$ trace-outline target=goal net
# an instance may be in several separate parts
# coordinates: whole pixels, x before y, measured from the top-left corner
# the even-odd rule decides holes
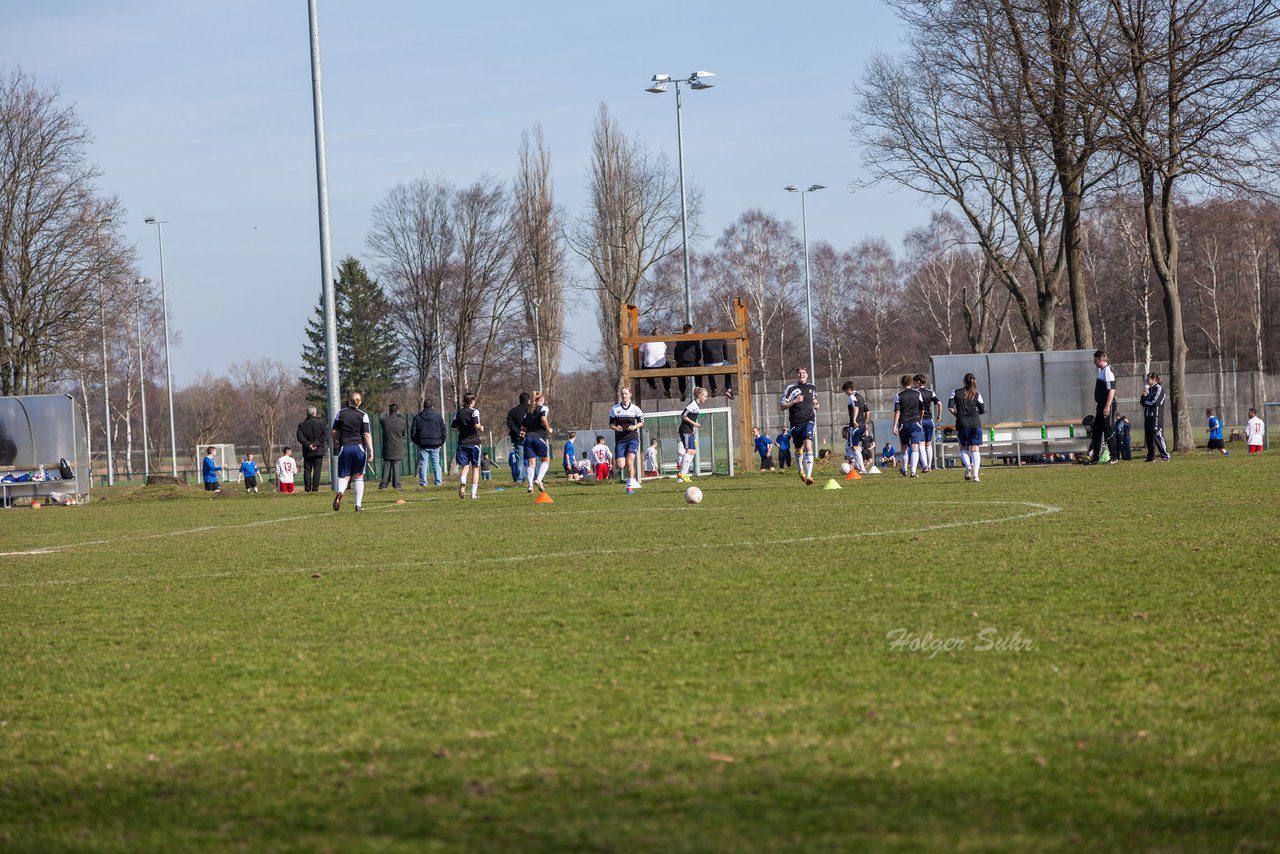
[[[732,412],[728,406],[700,409],[695,462],[689,473],[697,476],[718,474],[734,476],[734,440]],[[672,477],[678,472],[679,427],[682,410],[671,410],[644,414],[644,425],[641,429],[641,458],[638,462],[643,470],[643,454],[657,439],[658,465],[659,477]]]
[[[202,462],[211,446],[214,450],[214,455],[218,465],[223,468],[220,477],[222,481],[228,481],[239,478],[238,472],[240,461],[236,453],[234,444],[221,444],[211,443],[196,447],[197,473],[202,472]]]
[[[1269,402],[1263,404],[1263,410],[1261,414],[1265,426],[1264,441],[1264,448],[1269,451],[1272,431],[1280,428],[1280,402]]]

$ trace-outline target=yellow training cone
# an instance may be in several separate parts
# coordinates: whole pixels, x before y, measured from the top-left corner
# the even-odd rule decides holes
[[[823,488],[825,490],[838,490],[842,488],[838,482],[833,478],[828,480],[826,484]]]

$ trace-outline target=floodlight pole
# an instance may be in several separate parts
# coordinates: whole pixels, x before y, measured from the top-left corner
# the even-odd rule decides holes
[[[142,441],[143,449],[144,485],[149,478],[149,457],[147,416],[145,386],[145,373],[142,313],[143,296],[141,289],[151,283],[148,278],[137,278],[135,283],[139,290],[137,305],[137,319],[141,412]]]
[[[807,233],[807,210],[805,197],[808,193],[824,189],[824,186],[813,184],[806,190],[800,190],[796,185],[789,185],[783,189],[800,194],[802,205],[802,224],[805,286],[806,298],[806,315],[809,363],[809,379],[812,384],[816,380],[814,342],[812,316],[809,253]]]
[[[704,83],[702,78],[714,76],[711,72],[699,71],[693,73],[685,80],[672,80],[667,74],[658,74],[653,76],[653,85],[645,90],[655,94],[665,93],[665,86],[668,81],[675,85],[678,149],[678,168],[680,192],[682,247],[685,313],[685,323],[689,325],[693,323],[692,317],[689,254],[688,247],[687,202],[683,150],[681,84],[685,83],[696,90],[712,89],[713,84]]]
[[[100,273],[100,312],[104,397],[104,426],[106,438],[106,451],[107,485],[114,486],[113,465],[113,446],[111,432],[108,362],[105,315],[105,273]]]
[[[332,421],[340,407],[338,352],[336,333],[336,303],[330,235],[327,176],[327,164],[324,129],[321,64],[317,0],[308,0],[313,98],[313,112],[318,198],[318,211],[321,255],[323,320],[326,363],[327,420]],[[331,489],[336,489],[336,457],[330,454],[330,477]]]
[[[168,323],[167,296],[164,257],[163,234],[162,226],[168,222],[149,217],[144,222],[156,225],[158,230],[160,269],[160,280],[162,299],[162,313],[166,369],[166,382],[168,402],[171,451],[172,477],[177,478],[177,452],[170,346],[170,339]]]

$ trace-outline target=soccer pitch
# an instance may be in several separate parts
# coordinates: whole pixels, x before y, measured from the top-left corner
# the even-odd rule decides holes
[[[1280,846],[1280,511],[1276,499],[1280,456],[1196,455],[1166,463],[1014,468],[985,464],[979,485],[950,470],[908,481],[891,472],[848,483],[828,464],[807,488],[793,474],[698,480],[706,500],[687,507],[679,483],[651,482],[631,497],[615,485],[548,483],[555,504],[542,505],[501,479],[482,484],[480,501],[459,500],[454,488],[366,493],[367,513],[329,510],[329,494],[208,497],[197,489],[99,494],[87,508],[0,511],[0,848],[73,851],[280,850],[387,851],[455,850],[718,851],[839,850],[1274,850]]]

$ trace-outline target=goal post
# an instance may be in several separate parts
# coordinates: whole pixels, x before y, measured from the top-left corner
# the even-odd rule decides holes
[[[735,476],[734,454],[736,450],[733,411],[730,407],[712,407],[699,410],[695,463],[690,473],[696,476],[715,475]],[[640,430],[640,452],[637,462],[643,470],[643,455],[655,439],[658,443],[658,477],[674,476],[678,470],[680,440],[678,434],[682,410],[668,410],[659,412],[645,413],[643,426]]]
[[[1272,431],[1276,429],[1280,428],[1280,402],[1268,402],[1263,404],[1263,410],[1261,414],[1265,429],[1264,436],[1264,449],[1269,450]]]
[[[196,467],[197,473],[201,473],[203,460],[211,446],[214,450],[214,456],[217,463],[223,470],[220,474],[220,479],[224,482],[239,478],[238,471],[240,461],[236,453],[234,444],[207,443],[196,447]]]

